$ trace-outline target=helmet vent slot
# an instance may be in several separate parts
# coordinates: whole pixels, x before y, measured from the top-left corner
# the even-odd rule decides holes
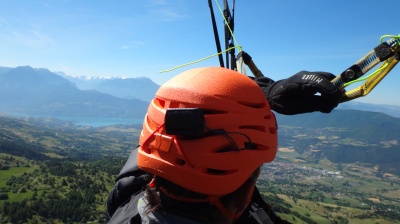
[[[244,126],[239,126],[239,129],[248,129],[260,131],[262,132],[266,132],[266,130],[264,126],[256,125],[242,125]]]
[[[209,174],[216,175],[225,175],[236,172],[236,170],[221,170],[209,168],[207,170],[206,168],[206,172]]]
[[[158,107],[165,108],[165,106],[166,102],[164,100],[157,98],[156,97],[153,101]]]
[[[222,148],[216,151],[216,153],[222,153],[235,151],[237,150],[231,147],[232,146],[228,146],[223,148]]]
[[[266,105],[265,102],[260,103],[246,102],[241,101],[237,101],[237,103],[238,103],[245,106],[255,108],[265,108]]]
[[[147,123],[149,127],[153,130],[157,128],[156,124],[151,120],[149,116],[146,116],[145,118]]]
[[[182,159],[178,158],[177,157],[175,162],[177,165],[184,166],[186,163],[186,161]]]

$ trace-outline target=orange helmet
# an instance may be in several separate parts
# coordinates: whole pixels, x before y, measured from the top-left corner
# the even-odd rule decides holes
[[[254,171],[264,163],[274,161],[277,149],[277,127],[275,117],[269,106],[264,94],[258,85],[248,77],[235,71],[219,67],[207,67],[186,71],[168,81],[160,87],[150,104],[144,122],[140,138],[140,147],[138,153],[138,162],[139,168],[147,172],[161,177],[192,191],[213,196],[221,196],[229,194],[239,188],[251,175]]]

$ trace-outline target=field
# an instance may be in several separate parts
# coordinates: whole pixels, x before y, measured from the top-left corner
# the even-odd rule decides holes
[[[116,177],[126,160],[131,150],[136,146],[139,132],[138,128],[133,126],[114,126],[99,128],[66,125],[57,121],[42,121],[3,119],[0,123],[0,223],[105,223],[105,201],[114,183]],[[399,153],[391,153],[399,151],[395,141],[390,141],[393,147],[391,152],[387,147],[388,141],[368,144],[365,140],[337,137],[345,130],[336,128],[305,130],[298,128],[280,126],[280,147],[275,161],[264,165],[257,185],[264,198],[281,217],[293,223],[367,223],[400,223],[400,183],[398,163],[386,163],[386,159],[396,160]],[[365,160],[348,162],[350,157]],[[371,151],[381,144],[379,150]],[[364,162],[375,159],[375,163]]]
[[[281,217],[293,223],[354,223],[358,224],[371,223],[400,223],[400,179],[396,175],[390,174],[383,175],[379,172],[379,168],[366,164],[336,164],[326,160],[321,160],[317,163],[308,163],[306,158],[300,159],[301,155],[294,149],[279,150],[277,158],[273,163],[264,165],[258,185],[259,189],[279,213]]]

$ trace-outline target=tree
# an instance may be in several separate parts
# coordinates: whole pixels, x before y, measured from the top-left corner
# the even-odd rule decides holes
[[[9,198],[7,193],[0,193],[0,200],[8,200]]]
[[[27,191],[26,187],[25,186],[20,189],[20,193],[26,193]]]
[[[68,184],[66,180],[64,178],[62,181],[62,186],[68,186]]]

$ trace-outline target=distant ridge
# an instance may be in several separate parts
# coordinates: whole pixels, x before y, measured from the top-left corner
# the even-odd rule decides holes
[[[35,69],[29,66],[22,66],[10,69],[2,68],[0,75],[0,113],[12,114],[17,113],[32,115],[61,116],[96,117],[129,118],[143,118],[146,112],[148,102],[136,99],[123,99],[93,90],[89,91],[85,91],[78,89],[74,83],[45,69]]]
[[[112,95],[116,97],[128,99],[138,99],[150,102],[154,98],[155,94],[159,87],[159,85],[154,82],[150,79],[146,77],[131,78],[113,77],[85,77],[87,76],[74,77],[68,76],[64,74],[63,77],[76,84],[77,87],[82,90],[94,90]],[[62,72],[57,74],[63,74]]]
[[[348,110],[335,110],[329,114],[317,113],[309,113],[290,116],[276,114],[278,126],[300,127],[306,131],[321,129],[326,129],[333,128],[340,129],[343,131],[335,132],[335,135],[345,138],[349,136],[356,139],[371,143],[379,143],[385,141],[391,141],[396,140],[400,142],[400,119],[383,113],[366,111]]]
[[[94,116],[119,117],[129,117],[133,116],[142,118],[147,110],[148,104],[154,97],[159,85],[155,83],[150,79],[146,77],[133,78],[111,77],[88,77],[84,76],[76,77],[72,77],[60,72],[53,73],[47,69],[43,68],[36,69],[29,66],[20,66],[15,68],[5,67],[0,67],[0,103],[2,103],[2,107],[0,107],[0,113],[29,113],[49,115],[53,114]],[[378,112],[384,113],[394,117],[400,117],[400,106],[375,104],[362,103],[354,101],[342,103],[334,110],[356,110]]]
[[[394,117],[400,117],[400,106],[392,105],[379,104],[375,104],[363,103],[355,101],[349,101],[351,102],[346,102],[339,105],[337,109],[352,109],[365,111],[380,112],[387,114]]]

